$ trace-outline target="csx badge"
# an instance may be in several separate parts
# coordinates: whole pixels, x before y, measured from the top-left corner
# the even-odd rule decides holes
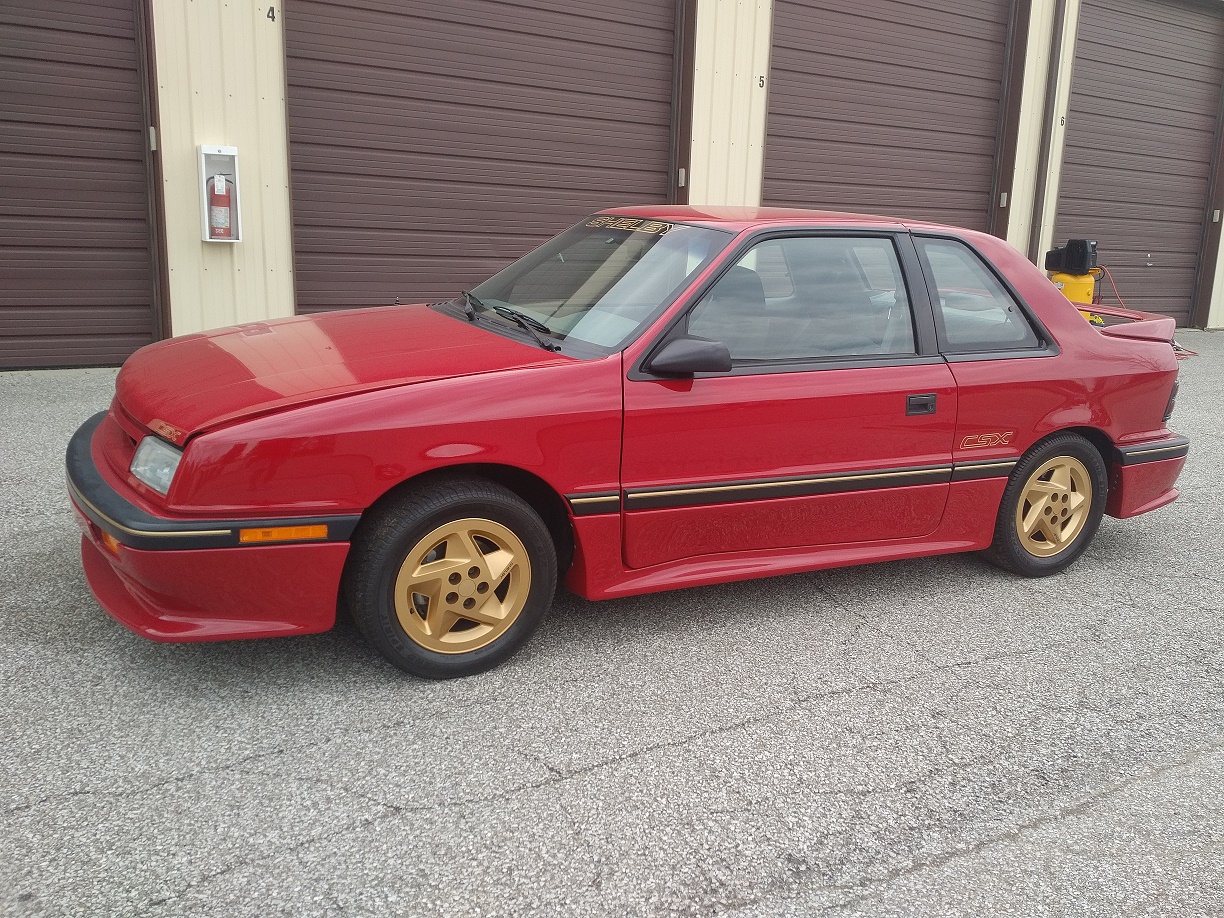
[[[154,419],[149,422],[149,428],[156,433],[174,443],[180,443],[184,435],[184,431],[166,422],[159,419]]]
[[[959,447],[966,450],[1007,445],[1015,431],[1007,431],[1000,433],[991,433],[970,435],[965,437]]]

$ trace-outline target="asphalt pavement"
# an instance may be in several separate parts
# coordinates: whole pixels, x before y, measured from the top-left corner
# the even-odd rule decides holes
[[[1201,355],[1184,362],[1175,428],[1194,439],[1178,503],[1130,522],[1106,519],[1091,551],[1064,575],[1033,582],[1014,578],[969,555],[913,560],[598,603],[565,597],[527,650],[495,672],[446,684],[416,681],[380,661],[350,625],[310,637],[199,645],[159,645],[132,635],[99,610],[84,582],[63,482],[63,449],[74,428],[110,401],[114,370],[0,373],[0,914],[16,916],[769,916],[1224,916],[1224,334],[1183,332],[1178,339]]]

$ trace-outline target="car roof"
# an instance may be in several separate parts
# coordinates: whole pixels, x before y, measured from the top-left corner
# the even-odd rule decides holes
[[[908,228],[899,218],[843,212],[774,207],[650,205],[643,206],[608,208],[604,213],[686,223],[738,232],[753,228],[766,226],[845,227],[897,230]]]

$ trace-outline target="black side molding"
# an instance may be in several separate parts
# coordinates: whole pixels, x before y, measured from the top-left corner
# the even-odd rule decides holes
[[[581,516],[617,513],[621,512],[621,497],[619,491],[607,491],[603,492],[594,492],[565,495],[573,516],[577,517]]]
[[[1166,440],[1116,448],[1119,463],[1124,466],[1184,457],[1188,455],[1190,444],[1189,438],[1183,437],[1176,437]]]
[[[626,510],[659,509],[766,500],[778,498],[811,496],[834,493],[946,483],[951,480],[953,469],[950,463],[946,465],[887,469],[853,473],[827,474],[797,478],[771,478],[677,486],[669,488],[641,488],[625,491]]]

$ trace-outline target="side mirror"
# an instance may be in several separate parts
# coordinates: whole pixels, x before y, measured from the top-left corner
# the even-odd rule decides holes
[[[724,343],[703,338],[684,336],[670,341],[651,359],[646,368],[649,372],[662,375],[689,376],[702,372],[729,372],[732,368],[732,362],[728,347]]]

